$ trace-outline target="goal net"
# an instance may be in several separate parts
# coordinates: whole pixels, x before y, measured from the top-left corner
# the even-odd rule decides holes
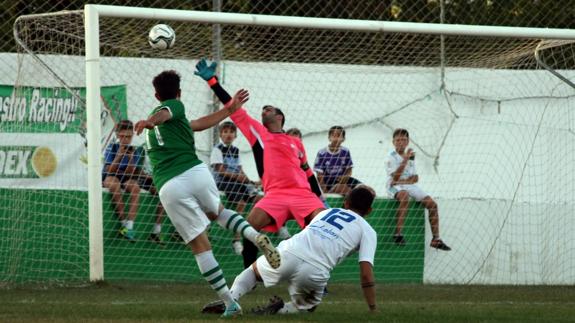
[[[86,127],[102,127],[101,158],[105,164],[106,149],[120,140],[113,128],[122,120],[143,120],[157,104],[150,80],[164,70],[175,69],[182,77],[182,99],[189,119],[199,118],[219,107],[206,83],[192,72],[199,58],[218,59],[221,84],[231,93],[246,87],[252,96],[245,109],[258,120],[263,106],[269,104],[280,107],[286,115],[285,129],[295,127],[301,131],[309,162],[313,165],[318,151],[329,145],[328,130],[337,124],[346,130],[343,145],[350,150],[353,162],[352,176],[376,190],[378,198],[368,219],[379,235],[374,269],[378,281],[399,283],[572,284],[575,280],[574,198],[575,122],[574,55],[572,41],[533,38],[430,34],[346,29],[344,22],[339,30],[305,26],[310,20],[302,19],[299,26],[196,23],[178,18],[163,20],[99,17],[100,69],[102,121],[86,124],[85,93],[86,86],[84,16],[81,11],[19,17],[13,29],[21,50],[17,56],[18,72],[13,90],[2,98],[0,121],[3,143],[0,152],[0,277],[4,282],[86,281],[89,272],[86,140]],[[149,238],[157,227],[158,197],[139,180],[142,189],[137,198],[122,184],[122,211],[110,187],[103,191],[104,249],[104,273],[107,280],[193,281],[201,279],[191,253],[182,244],[166,216],[161,221],[161,244]],[[398,204],[387,191],[386,161],[393,148],[392,135],[395,128],[407,128],[415,157],[419,186],[438,203],[440,236],[453,250],[440,251],[430,247],[431,230],[424,207],[412,200],[402,232],[407,244],[401,246],[394,243]],[[233,235],[213,224],[209,233],[216,256],[229,281],[244,267],[232,247]],[[153,50],[147,43],[147,31],[157,23],[168,23],[176,32],[176,45],[168,50]],[[197,152],[207,164],[220,135],[216,128],[195,133]],[[239,148],[243,170],[252,181],[259,180],[249,144],[239,132],[233,144]],[[357,281],[357,256],[352,256],[331,275],[334,281]],[[133,218],[134,242],[119,233],[123,225],[120,217]],[[243,208],[222,192],[222,198],[230,209]],[[332,206],[342,206],[341,195],[328,194]],[[137,167],[145,173],[150,171],[143,155]],[[133,136],[132,146],[142,146],[143,137]],[[293,222],[287,226],[292,235],[300,230]],[[244,216],[253,204],[248,201],[243,212]]]

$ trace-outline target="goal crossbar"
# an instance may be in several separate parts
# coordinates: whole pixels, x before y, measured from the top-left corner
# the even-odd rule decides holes
[[[571,40],[575,39],[575,30],[570,29],[513,27],[474,25],[446,24],[399,22],[345,19],[302,17],[232,13],[197,11],[189,11],[170,9],[139,8],[108,5],[86,5],[86,9],[95,10],[98,16],[116,18],[165,19],[180,21],[189,21],[201,23],[220,24],[228,24],[301,28],[360,31],[409,33],[441,35],[456,35],[502,37],[554,39],[566,39]]]

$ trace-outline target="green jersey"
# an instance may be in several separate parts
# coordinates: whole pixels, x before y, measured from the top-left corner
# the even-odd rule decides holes
[[[174,177],[201,163],[196,154],[193,132],[185,115],[185,110],[182,102],[176,99],[163,101],[161,105],[155,108],[150,115],[152,115],[163,109],[170,111],[172,118],[160,125],[156,125],[153,129],[146,129],[146,149],[152,166],[154,183],[158,191],[168,181]]]

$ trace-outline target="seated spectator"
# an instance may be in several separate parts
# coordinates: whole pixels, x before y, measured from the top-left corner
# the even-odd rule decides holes
[[[341,145],[345,140],[345,131],[343,127],[339,126],[334,126],[330,128],[328,133],[329,145],[317,152],[314,168],[318,176],[318,180],[321,187],[324,192],[341,194],[345,195],[359,184],[362,183],[351,176],[353,164],[349,149]]]
[[[143,149],[131,145],[134,133],[132,121],[126,120],[122,120],[117,124],[115,132],[118,142],[109,144],[105,150],[103,172],[102,171],[103,186],[110,191],[112,198],[112,203],[121,222],[120,234],[129,241],[135,242],[134,221],[137,215],[141,188],[148,190],[153,194],[156,193],[150,177],[142,171],[143,155]],[[159,238],[161,229],[161,222],[163,214],[163,208],[158,204],[156,225],[150,239],[155,242],[162,243]],[[125,212],[125,205],[122,196],[123,190],[130,195],[127,216]]]
[[[429,220],[433,237],[430,246],[437,249],[448,251],[452,249],[440,239],[439,231],[438,208],[436,202],[416,184],[418,181],[418,177],[415,166],[415,154],[411,148],[407,149],[409,142],[409,134],[407,130],[403,129],[396,129],[393,134],[393,144],[395,149],[391,150],[386,161],[386,169],[388,177],[387,188],[389,194],[399,201],[399,207],[397,211],[397,222],[395,234],[393,238],[395,243],[400,246],[404,246],[407,243],[402,234],[402,230],[407,212],[408,208],[409,198],[411,197],[420,202],[429,211]]]
[[[256,187],[256,182],[250,180],[243,171],[239,154],[239,150],[233,143],[237,136],[237,129],[234,123],[227,121],[219,125],[219,133],[221,142],[214,147],[211,154],[210,162],[216,183],[219,190],[225,193],[227,201],[235,206],[235,210],[241,215],[244,211],[248,202],[255,202],[258,198],[258,193]],[[237,233],[232,242],[232,246],[236,254],[240,255],[243,250],[243,246],[240,235]]]

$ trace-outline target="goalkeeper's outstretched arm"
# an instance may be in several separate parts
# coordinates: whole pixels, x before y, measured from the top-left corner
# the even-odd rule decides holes
[[[228,103],[232,98],[229,94],[220,84],[218,80],[216,75],[216,71],[217,63],[213,61],[209,66],[206,60],[202,58],[196,65],[196,71],[193,73],[198,76],[199,76],[206,81],[218,98],[224,105]]]
[[[231,99],[231,98],[229,94],[221,85],[218,81],[217,77],[213,76],[212,78],[207,81],[209,86],[216,95],[218,98],[224,105],[228,103]]]
[[[250,117],[244,109],[240,109],[230,117],[248,141],[252,149],[259,177],[263,178],[264,173],[263,160],[263,147],[258,138],[251,130],[255,129],[258,134],[267,131],[261,123]],[[232,99],[229,94],[220,84],[215,74],[217,63],[213,62],[208,66],[206,59],[201,59],[196,65],[196,70],[194,74],[199,76],[207,82],[218,98],[223,103],[227,106]]]

